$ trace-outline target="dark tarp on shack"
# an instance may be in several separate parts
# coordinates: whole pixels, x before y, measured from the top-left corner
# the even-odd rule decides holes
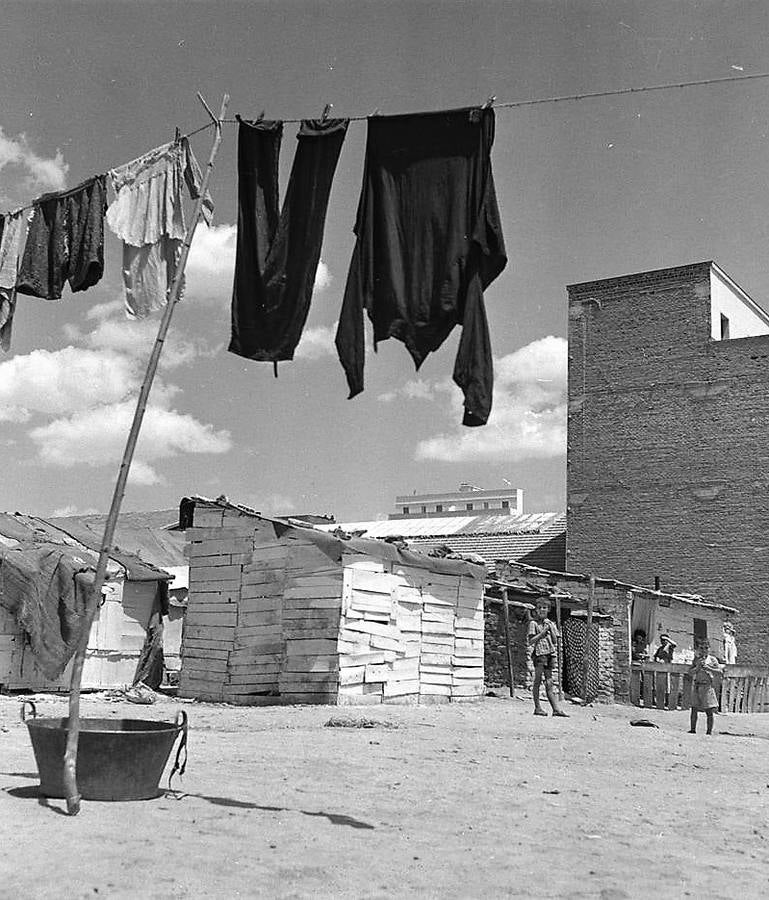
[[[60,676],[74,653],[84,625],[88,592],[94,581],[94,573],[89,560],[72,548],[54,544],[42,544],[17,549],[0,546],[0,604],[15,616],[16,621],[28,636],[38,664],[46,676],[52,680]]]

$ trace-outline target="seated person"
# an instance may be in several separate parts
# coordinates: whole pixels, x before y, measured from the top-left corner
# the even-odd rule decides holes
[[[671,663],[676,643],[671,640],[667,634],[660,634],[660,645],[654,654],[653,660],[656,662]]]
[[[646,632],[641,628],[634,630],[632,641],[631,656],[632,662],[639,662],[648,660],[648,644]]]

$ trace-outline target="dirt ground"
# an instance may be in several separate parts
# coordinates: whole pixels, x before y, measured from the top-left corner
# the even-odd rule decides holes
[[[127,803],[84,802],[77,818],[63,816],[64,802],[38,800],[36,767],[27,730],[19,718],[19,698],[0,697],[0,897],[9,898],[158,897],[529,898],[757,898],[769,894],[767,834],[769,715],[717,716],[717,736],[689,735],[687,713],[645,712],[622,706],[569,707],[570,719],[534,718],[529,701],[487,697],[482,703],[430,707],[300,708],[241,708],[164,699],[148,708],[86,695],[82,715],[167,719],[183,706],[190,718],[189,764],[178,794],[166,793],[156,800]],[[38,697],[38,715],[66,715],[66,698]],[[377,721],[375,727],[324,727],[331,717]],[[629,726],[639,713],[658,723],[658,729]]]

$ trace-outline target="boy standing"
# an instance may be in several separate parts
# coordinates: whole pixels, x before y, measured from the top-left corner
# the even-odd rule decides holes
[[[547,712],[540,705],[540,685],[544,676],[546,694],[553,711],[553,717],[567,717],[566,713],[561,710],[556,699],[552,679],[552,674],[556,664],[558,631],[555,625],[548,617],[550,602],[547,598],[539,598],[536,604],[534,617],[529,623],[527,639],[527,646],[531,648],[535,671],[533,685],[534,715],[546,716]]]
[[[707,731],[708,736],[712,734],[714,721],[714,714],[718,706],[718,701],[714,687],[714,676],[723,670],[717,659],[709,653],[709,641],[701,640],[695,650],[695,655],[689,671],[692,679],[691,707],[690,718],[690,733],[695,733],[698,714],[701,711],[706,713]]]

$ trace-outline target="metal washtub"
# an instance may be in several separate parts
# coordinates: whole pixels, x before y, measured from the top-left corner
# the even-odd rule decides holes
[[[179,711],[175,723],[133,719],[81,718],[76,771],[79,793],[84,800],[123,801],[151,799],[160,796],[159,782],[177,737],[181,736],[172,775],[178,770],[182,775],[186,764],[187,718],[185,711]],[[68,718],[38,718],[33,701],[25,701],[22,707],[22,717],[28,729],[40,777],[40,795],[51,798],[66,798],[63,780],[63,764],[67,735]],[[25,712],[27,706],[31,707],[32,715],[28,717]]]

